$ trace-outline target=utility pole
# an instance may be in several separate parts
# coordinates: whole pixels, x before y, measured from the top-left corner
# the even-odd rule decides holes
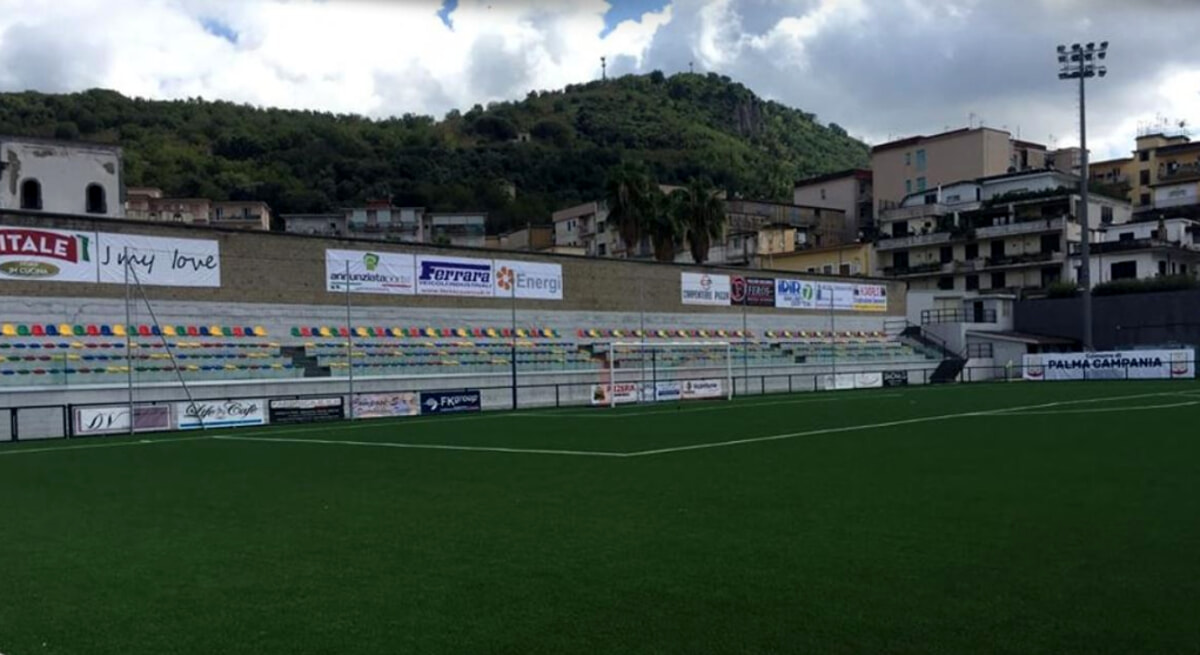
[[[1081,298],[1083,327],[1082,334],[1083,350],[1094,351],[1090,259],[1089,190],[1088,186],[1089,161],[1086,137],[1086,106],[1085,79],[1098,76],[1102,78],[1107,74],[1106,66],[1095,63],[1106,59],[1109,42],[1104,40],[1097,46],[1093,41],[1083,45],[1076,43],[1069,47],[1062,45],[1057,46],[1058,62],[1060,66],[1059,80],[1078,80],[1080,135],[1080,203],[1078,214],[1082,236],[1080,249],[1081,263],[1078,281],[1082,288]]]
[[[607,80],[606,69],[606,56],[601,56],[600,58],[602,66],[602,80]]]

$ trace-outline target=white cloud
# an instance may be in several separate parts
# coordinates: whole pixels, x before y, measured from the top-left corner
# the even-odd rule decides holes
[[[1139,124],[1161,115],[1200,124],[1200,41],[1192,35],[1200,10],[1193,0],[1032,0],[1012,4],[977,0],[680,0],[605,33],[606,1],[460,0],[448,28],[437,15],[442,0],[347,1],[292,0],[5,0],[0,17],[0,90],[71,91],[98,86],[152,98],[207,97],[264,105],[381,115],[442,112],[495,100],[520,98],[529,90],[553,89],[599,77],[601,56],[607,56],[611,72],[684,71],[694,61],[698,71],[716,71],[741,81],[760,94],[815,113],[873,141],[964,125],[972,112],[994,126],[1021,127],[1024,139],[1076,143],[1075,98],[1069,86],[1055,79],[1053,48],[1059,41],[1111,39],[1110,76],[1089,86],[1089,123],[1096,157],[1128,153]],[[206,30],[203,21],[214,21],[237,34],[236,44]]]

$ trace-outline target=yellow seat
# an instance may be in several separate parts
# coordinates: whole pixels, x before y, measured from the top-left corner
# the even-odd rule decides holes
[[[397,338],[401,338],[405,336],[403,331],[400,328],[394,327],[389,330],[392,336]]]
[[[7,323],[0,327],[0,332],[5,336],[17,336],[17,331],[15,326]]]
[[[262,326],[255,326],[253,329],[253,335],[261,337],[267,336],[267,330]]]
[[[354,329],[355,334],[359,337],[366,338],[370,336],[368,330],[364,327],[358,327]]]
[[[121,324],[113,324],[112,328],[113,335],[123,337],[127,335],[125,326]]]
[[[73,329],[71,325],[66,323],[62,323],[58,327],[60,335],[73,335]]]
[[[162,328],[162,333],[166,336],[173,337],[177,336],[176,333],[175,327],[171,325],[163,325]]]

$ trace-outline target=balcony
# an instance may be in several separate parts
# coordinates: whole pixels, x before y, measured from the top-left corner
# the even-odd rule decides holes
[[[888,267],[883,269],[884,275],[890,277],[899,277],[928,275],[941,273],[945,265],[939,262],[933,263],[921,264],[913,266],[897,267]]]
[[[985,266],[989,268],[1012,267],[1032,265],[1055,262],[1061,263],[1064,259],[1062,252],[1039,252],[1035,253],[1031,253],[998,257],[987,257]]]
[[[978,228],[974,231],[977,239],[986,239],[1019,235],[1049,232],[1061,232],[1065,226],[1065,221],[1062,217],[1054,219],[1044,219]]]
[[[1089,246],[1091,255],[1151,249],[1162,249],[1166,248],[1196,252],[1200,252],[1200,249],[1192,244],[1181,244],[1177,242],[1168,241],[1156,238],[1143,238],[1128,240],[1093,243]],[[1072,242],[1070,246],[1070,252],[1072,256],[1079,256],[1081,244]]]
[[[877,249],[881,251],[888,250],[904,249],[923,246],[937,245],[947,243],[951,241],[952,236],[950,232],[936,232],[929,234],[904,236],[885,239],[881,239],[877,244]]]
[[[1173,182],[1179,182],[1193,180],[1200,180],[1200,163],[1190,163],[1161,168],[1158,177],[1159,184]]]

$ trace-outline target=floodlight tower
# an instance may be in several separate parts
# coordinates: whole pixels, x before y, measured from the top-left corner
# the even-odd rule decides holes
[[[1057,48],[1060,80],[1078,80],[1079,96],[1081,161],[1080,166],[1080,197],[1079,218],[1081,230],[1081,262],[1079,281],[1082,287],[1083,347],[1085,351],[1093,351],[1092,300],[1090,266],[1089,196],[1088,187],[1089,168],[1086,134],[1085,80],[1097,76],[1103,78],[1107,73],[1106,66],[1098,62],[1105,61],[1109,42],[1104,40],[1097,46],[1093,41],[1083,45],[1076,43],[1068,47],[1060,44]]]

